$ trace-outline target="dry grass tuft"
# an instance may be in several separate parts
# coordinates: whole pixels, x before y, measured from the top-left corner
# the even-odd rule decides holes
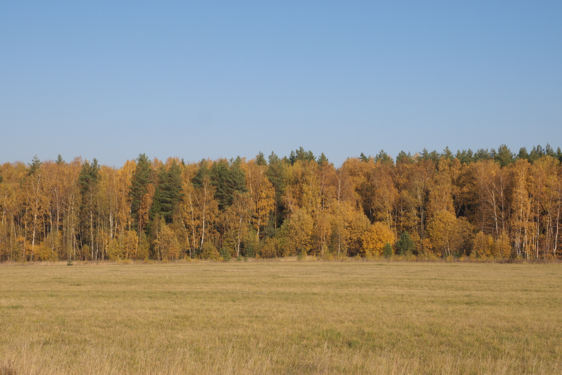
[[[13,366],[11,362],[7,362],[6,364],[0,365],[0,375],[16,375],[16,371]]]

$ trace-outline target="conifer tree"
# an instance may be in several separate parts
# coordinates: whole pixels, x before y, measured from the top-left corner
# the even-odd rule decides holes
[[[393,254],[393,249],[391,244],[390,243],[386,243],[384,246],[383,253],[386,259],[387,258],[391,258]]]
[[[538,145],[532,149],[530,154],[528,160],[532,163],[539,159],[543,156],[546,155],[545,149],[542,148],[542,146]]]
[[[267,161],[265,159],[263,152],[260,151],[258,155],[256,157],[256,164],[261,166],[265,166],[267,165]]]
[[[400,238],[396,243],[397,254],[399,255],[403,255],[413,251],[415,248],[415,244],[410,235],[405,231],[404,230],[401,234]]]
[[[445,159],[451,160],[453,159],[453,155],[448,146],[446,146],[446,147],[441,155],[441,156],[447,158]]]
[[[282,161],[273,151],[269,157],[269,163],[268,168],[266,172],[267,177],[273,186],[275,190],[275,199],[276,201],[274,213],[274,229],[280,226],[283,220],[283,214],[284,206],[283,208],[282,198],[285,193],[285,165],[283,161]]]
[[[220,211],[222,211],[230,205],[232,192],[230,177],[230,171],[228,163],[226,160],[222,159],[216,163],[212,166],[210,175],[211,177],[211,183],[215,188],[215,198],[218,202]]]
[[[552,157],[556,157],[556,154],[551,146],[547,143],[546,147],[545,148],[545,154]]]
[[[324,153],[320,153],[322,154],[319,156],[317,161],[318,165],[323,165],[325,163],[329,163],[329,161],[327,157],[326,157]]]
[[[297,161],[306,162],[315,161],[315,158],[313,153],[309,150],[308,152],[304,150],[302,146],[297,150],[295,151],[291,151],[290,157],[288,159],[291,165],[292,165]]]
[[[195,175],[192,180],[192,183],[195,188],[201,188],[203,185],[203,183],[206,178],[210,178],[210,172],[211,172],[208,166],[208,162],[204,159],[199,162],[199,167],[196,174]]]
[[[377,156],[375,158],[376,161],[379,162],[386,164],[392,164],[393,162],[391,157],[383,150],[381,150]]]
[[[215,198],[218,202],[220,211],[223,211],[232,204],[235,192],[247,192],[244,172],[240,166],[241,161],[239,157],[237,159],[231,162],[231,165],[224,159],[214,164],[211,170],[211,182],[215,189]]]
[[[510,149],[504,144],[503,144],[497,149],[499,150],[495,153],[494,160],[500,164],[500,166],[504,167],[514,162],[514,156]]]
[[[488,160],[492,158],[492,152],[488,151],[488,149],[486,149],[480,148],[482,149],[478,149],[474,155],[473,158],[474,161],[481,161]]]
[[[178,204],[182,197],[182,180],[181,175],[182,171],[180,166],[174,161],[173,161],[168,171],[167,176],[167,180],[162,189],[163,195],[161,199],[162,205],[162,211],[165,218],[167,222],[172,222],[174,207]]]
[[[232,182],[232,186],[233,192],[241,192],[239,193],[247,192],[245,174],[241,166],[242,161],[240,157],[237,157],[231,164],[230,172],[231,176],[230,178]]]
[[[475,161],[474,154],[474,153],[470,148],[467,150],[461,150],[463,151],[458,150],[454,157],[457,158],[461,164],[467,164],[467,165]]]
[[[28,175],[32,175],[39,169],[42,164],[42,163],[36,154],[32,160],[32,163],[29,164],[29,170]]]
[[[160,169],[158,177],[159,183],[155,193],[152,211],[152,216],[161,215],[169,225],[172,221],[174,208],[179,202],[182,196],[181,175],[181,169],[174,159],[168,171],[163,165]]]
[[[409,163],[413,161],[412,157],[410,153],[407,154],[403,151],[401,151],[398,155],[396,159],[396,162],[399,163]]]
[[[530,161],[528,152],[527,151],[526,147],[521,147],[519,152],[518,155],[518,159],[523,159],[529,161]]]
[[[150,232],[151,225],[155,220],[159,220],[162,216],[162,212],[161,195],[162,193],[160,189],[159,185],[155,190],[153,198],[152,205],[149,210],[149,220],[150,220],[146,229]]]
[[[90,243],[89,247],[91,252],[91,259],[97,258],[97,251],[94,255],[95,246],[94,245],[94,212],[97,211],[95,206],[96,204],[97,186],[100,179],[100,167],[96,159],[94,159],[92,164],[86,161],[81,170],[78,178],[78,182],[80,189],[80,193],[82,198],[81,202],[80,213],[82,228],[82,242],[88,239]]]
[[[152,182],[151,169],[151,163],[147,156],[143,152],[137,159],[137,164],[131,180],[131,185],[129,193],[129,196],[131,200],[131,215],[133,219],[133,225],[138,231],[139,227],[139,212],[143,198],[148,192],[148,185]]]

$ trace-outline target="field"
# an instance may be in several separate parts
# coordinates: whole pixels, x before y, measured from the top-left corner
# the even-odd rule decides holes
[[[562,373],[562,267],[557,264],[498,264],[367,262],[279,262],[184,263],[115,265],[109,264],[68,266],[61,264],[0,265],[0,374],[332,374],[337,373],[360,374],[555,374]]]

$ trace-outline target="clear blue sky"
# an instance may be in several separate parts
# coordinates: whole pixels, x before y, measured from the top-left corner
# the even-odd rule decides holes
[[[36,153],[40,159],[54,159],[60,153],[67,161],[78,156],[117,166],[143,152],[152,157],[178,156],[188,161],[220,157],[253,156],[260,151],[285,155],[301,145],[317,154],[323,152],[338,165],[349,156],[378,153],[382,148],[394,157],[401,150],[415,152],[424,149],[495,148],[504,142],[516,152],[521,146],[545,145],[562,146],[562,1],[443,1],[439,2],[269,1],[21,1],[3,0],[0,9],[0,161],[30,161]]]

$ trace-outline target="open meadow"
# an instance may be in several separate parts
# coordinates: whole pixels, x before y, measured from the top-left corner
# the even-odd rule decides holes
[[[499,264],[376,262],[233,262],[228,263],[108,264],[56,264],[0,265],[0,374],[348,374],[562,374],[562,267],[558,264]]]

